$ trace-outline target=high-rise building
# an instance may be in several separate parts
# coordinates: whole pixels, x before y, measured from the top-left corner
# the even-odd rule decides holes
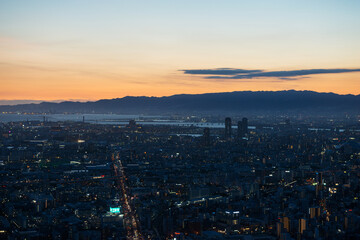
[[[244,117],[242,120],[242,125],[244,134],[247,134],[248,132],[248,119]]]
[[[238,127],[237,134],[238,132],[237,137],[240,141],[244,136],[245,135],[243,129],[242,121],[238,121]]]
[[[225,118],[225,138],[226,140],[230,140],[231,138],[231,119],[232,118],[229,117]]]
[[[313,219],[311,218],[316,218],[320,216],[320,207],[310,207],[309,210],[310,218]]]
[[[299,220],[299,233],[302,234],[303,234],[303,233],[306,229],[306,219],[302,219],[304,218],[300,219]]]
[[[290,232],[290,222],[289,218],[285,216],[285,218],[284,216],[282,220],[283,222],[283,226],[285,230],[286,228],[287,232]]]
[[[243,118],[242,121],[238,121],[238,133],[237,138],[240,140],[245,136],[248,131],[248,120],[247,118]]]
[[[209,146],[210,144],[210,128],[204,128],[203,135],[203,143],[205,146]]]
[[[281,222],[277,222],[276,226],[277,228],[277,234],[278,238],[280,238],[283,228],[283,223]]]

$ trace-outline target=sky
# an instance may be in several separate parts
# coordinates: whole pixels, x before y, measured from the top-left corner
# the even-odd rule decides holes
[[[356,0],[304,0],[300,1],[278,0],[205,0],[133,0],[129,1],[113,0],[0,0],[0,99],[7,100],[27,99],[46,100],[72,99],[91,100],[129,96],[167,96],[175,94],[193,94],[213,92],[249,91],[307,90],[345,94],[360,94],[360,1]]]

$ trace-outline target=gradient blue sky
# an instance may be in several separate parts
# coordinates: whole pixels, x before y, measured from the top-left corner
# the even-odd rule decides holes
[[[152,1],[114,1],[64,0],[60,1],[34,0],[0,0],[0,99],[88,99],[111,98],[134,95],[160,96],[183,93],[194,93],[251,90],[278,90],[291,89],[330,92],[360,94],[360,72],[332,73],[302,76],[294,78],[265,77],[244,79],[224,78],[210,78],[200,75],[185,74],[182,70],[227,68],[246,69],[259,69],[266,72],[317,69],[360,69],[360,0],[338,1],[284,1],[256,1],[227,0],[217,1],[178,1],[174,0]]]

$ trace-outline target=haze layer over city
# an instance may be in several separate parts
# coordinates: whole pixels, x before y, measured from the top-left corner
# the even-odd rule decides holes
[[[356,0],[289,1],[285,0],[191,0],[88,1],[0,0],[0,239],[18,240],[63,239],[86,240],[94,239],[145,240],[238,240],[305,240],[360,239],[360,2]]]

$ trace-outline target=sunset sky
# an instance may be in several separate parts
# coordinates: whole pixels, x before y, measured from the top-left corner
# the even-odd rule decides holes
[[[308,90],[346,94],[360,94],[360,0],[303,0],[299,1],[281,0],[246,1],[236,0],[162,0],[131,0],[127,1],[113,0],[41,0],[0,0],[0,99],[32,99],[43,100],[68,99],[91,100],[129,96],[166,96],[175,94],[237,91],[248,90]]]

